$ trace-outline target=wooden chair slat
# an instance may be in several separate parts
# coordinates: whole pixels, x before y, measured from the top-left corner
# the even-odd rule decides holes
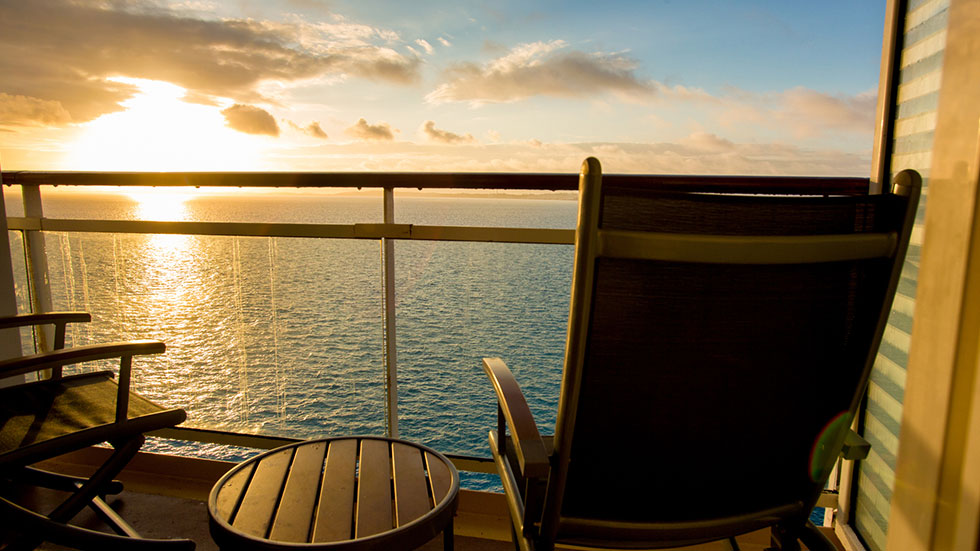
[[[254,463],[242,469],[231,477],[221,488],[216,501],[218,516],[223,519],[230,522],[232,516],[246,486],[254,468]]]
[[[326,460],[322,478],[317,516],[313,529],[311,542],[329,542],[349,540],[352,536],[354,490],[356,483],[356,463],[357,441],[353,439],[345,439],[331,442],[326,454]]]
[[[290,465],[293,453],[293,448],[288,448],[280,452],[270,455],[259,462],[250,483],[246,489],[244,498],[232,524],[237,529],[247,534],[259,537],[265,537],[269,529],[277,500],[270,499],[269,495],[279,495],[283,487],[286,473]]]
[[[430,487],[434,506],[438,505],[449,493],[452,485],[452,474],[448,466],[441,460],[433,454],[426,452],[425,457]]]
[[[326,447],[325,442],[297,447],[270,534],[270,540],[307,543],[316,503],[318,485],[310,483],[319,479],[323,467]]]
[[[383,441],[365,439],[361,443],[358,489],[357,511],[355,525],[355,537],[360,538],[390,530],[393,526],[391,486],[391,461],[389,445]]]
[[[426,477],[423,467],[422,452],[417,448],[399,443],[393,443],[392,448],[396,525],[401,526],[425,515],[431,508]]]

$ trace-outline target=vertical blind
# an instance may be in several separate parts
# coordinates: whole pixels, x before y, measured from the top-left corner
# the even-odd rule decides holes
[[[864,437],[872,444],[871,453],[858,467],[857,490],[854,525],[869,549],[879,551],[885,548],[890,502],[893,488],[910,340],[923,235],[925,209],[928,202],[928,185],[947,27],[949,0],[909,0],[903,15],[904,29],[895,109],[894,138],[890,171],[892,175],[906,168],[917,170],[923,176],[923,191],[907,256],[893,307],[871,378],[866,410],[862,420]]]

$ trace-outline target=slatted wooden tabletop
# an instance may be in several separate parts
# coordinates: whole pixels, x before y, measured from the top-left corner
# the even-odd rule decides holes
[[[314,440],[285,446],[246,461],[232,469],[215,484],[209,499],[212,538],[223,548],[232,549],[414,549],[443,531],[447,550],[452,548],[452,519],[457,505],[459,484],[458,473],[446,458],[427,447],[400,440],[376,437]]]

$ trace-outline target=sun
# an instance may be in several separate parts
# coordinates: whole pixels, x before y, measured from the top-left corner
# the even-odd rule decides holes
[[[136,201],[134,214],[136,219],[155,221],[186,221],[191,217],[186,204],[194,195],[169,188],[153,188],[137,187],[127,189],[126,195]]]
[[[127,78],[116,78],[111,80],[133,85],[140,90],[137,94],[122,103],[123,111],[104,115],[88,123],[82,123],[80,136],[70,145],[65,167],[72,170],[139,171],[194,171],[211,170],[232,171],[261,169],[262,152],[269,146],[268,138],[244,134],[228,128],[220,112],[223,106],[195,104],[182,101],[187,90],[166,82]]]

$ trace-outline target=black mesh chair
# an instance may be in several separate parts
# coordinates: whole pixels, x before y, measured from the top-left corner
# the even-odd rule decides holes
[[[518,548],[548,550],[559,544],[612,548],[672,547],[725,539],[771,526],[774,548],[798,550],[801,539],[810,549],[834,548],[807,519],[841,451],[862,397],[898,281],[919,197],[920,179],[912,170],[900,173],[890,194],[854,197],[774,196],[665,192],[644,188],[602,186],[599,162],[590,158],[583,165],[568,335],[554,437],[540,436],[517,382],[501,358],[483,360],[498,400],[498,429],[490,433],[490,446],[507,495]]]
[[[32,549],[45,540],[76,549],[105,550],[193,550],[196,544],[188,539],[158,540],[142,538],[102,500],[107,495],[122,492],[122,485],[113,479],[135,455],[144,441],[144,433],[182,423],[186,416],[184,410],[164,408],[130,391],[130,372],[134,356],[164,352],[164,344],[157,341],[141,341],[63,348],[67,323],[89,321],[89,313],[61,312],[0,318],[0,329],[46,324],[55,326],[55,350],[0,361],[0,377],[8,386],[0,389],[0,483],[5,491],[0,492],[0,547],[7,549]],[[33,468],[32,464],[101,443],[109,443],[115,450],[90,478],[75,478]],[[14,497],[14,487],[27,484],[67,492],[67,498],[52,511],[41,513],[22,506]],[[62,375],[62,366],[119,357],[119,383],[111,370],[93,371],[72,375]],[[86,506],[92,508],[117,534],[86,529],[68,523]],[[24,374],[30,374],[33,380],[26,382]]]

